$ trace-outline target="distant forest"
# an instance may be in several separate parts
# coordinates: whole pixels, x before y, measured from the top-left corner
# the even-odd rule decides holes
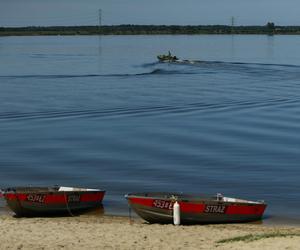
[[[64,26],[42,27],[20,27],[16,28],[8,27],[0,27],[0,36],[23,36],[46,35],[144,35],[183,34],[260,34],[266,34],[270,35],[279,34],[300,34],[300,26],[275,26],[275,23],[270,22],[263,26],[239,26],[217,25],[190,25],[186,26],[176,25],[129,25],[97,26]]]

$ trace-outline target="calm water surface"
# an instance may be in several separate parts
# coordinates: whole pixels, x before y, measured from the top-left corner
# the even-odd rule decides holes
[[[20,185],[64,185],[105,188],[108,192],[103,205],[107,214],[127,214],[127,206],[123,196],[126,192],[149,191],[172,191],[213,194],[220,192],[225,195],[257,200],[262,199],[268,202],[265,222],[288,221],[299,223],[300,208],[300,36],[140,36],[4,37],[0,39],[0,187]],[[197,60],[194,64],[161,64],[156,62],[156,55],[170,50],[181,58]]]

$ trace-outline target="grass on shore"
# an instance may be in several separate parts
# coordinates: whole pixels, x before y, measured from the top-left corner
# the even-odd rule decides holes
[[[255,234],[250,234],[242,236],[234,237],[221,240],[217,241],[217,243],[229,243],[241,241],[246,242],[251,242],[263,239],[281,237],[292,237],[296,236],[300,237],[300,233],[296,233],[286,232],[288,233],[280,232],[271,232],[273,233]]]

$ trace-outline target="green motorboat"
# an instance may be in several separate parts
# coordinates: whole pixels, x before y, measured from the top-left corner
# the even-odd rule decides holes
[[[169,50],[168,54],[158,55],[157,57],[160,63],[161,62],[175,62],[180,59],[176,58],[178,57],[172,55],[170,51]]]

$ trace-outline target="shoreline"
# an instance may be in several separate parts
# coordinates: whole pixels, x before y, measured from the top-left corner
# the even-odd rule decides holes
[[[265,227],[300,227],[300,221],[297,217],[279,216],[270,215],[266,214],[261,221],[256,221],[252,222],[242,223],[240,224],[257,225],[261,225]],[[140,220],[146,222],[141,218],[133,211],[129,214],[129,212],[124,210],[124,211],[119,210],[119,212],[105,209],[105,206],[86,212],[79,216],[72,217],[67,215],[66,218],[75,218],[83,216],[89,218],[115,217],[122,218],[129,220],[130,215],[132,219],[135,220]],[[0,203],[0,217],[10,217],[14,218],[14,212],[10,208],[5,205]],[[54,217],[48,217],[51,218],[56,218]],[[26,219],[26,217],[23,218]]]
[[[199,33],[195,34],[183,33],[174,33],[176,34],[168,33],[157,33],[159,34],[152,33],[148,34],[144,33],[125,34],[109,34],[87,33],[46,33],[40,32],[32,34],[30,33],[1,33],[0,31],[0,38],[3,37],[45,37],[66,36],[70,37],[75,36],[99,36],[103,37],[114,36],[203,36],[207,35],[220,36],[270,36],[300,36],[300,33],[279,33],[271,34],[271,35],[267,33]]]
[[[103,215],[83,215],[75,217],[17,218],[7,215],[0,215],[0,232],[1,249],[116,249],[243,249],[247,250],[254,249],[298,249],[300,242],[300,227],[282,226],[269,226],[253,224],[228,224],[177,226],[171,225],[149,224],[138,218],[134,218],[130,221],[128,217]]]
[[[274,23],[267,23],[266,25],[254,26],[256,25],[241,26],[219,25],[139,25],[127,24],[115,25],[71,26],[37,26],[15,27],[0,27],[0,36],[44,36],[67,35],[300,35],[300,26],[275,26]]]

